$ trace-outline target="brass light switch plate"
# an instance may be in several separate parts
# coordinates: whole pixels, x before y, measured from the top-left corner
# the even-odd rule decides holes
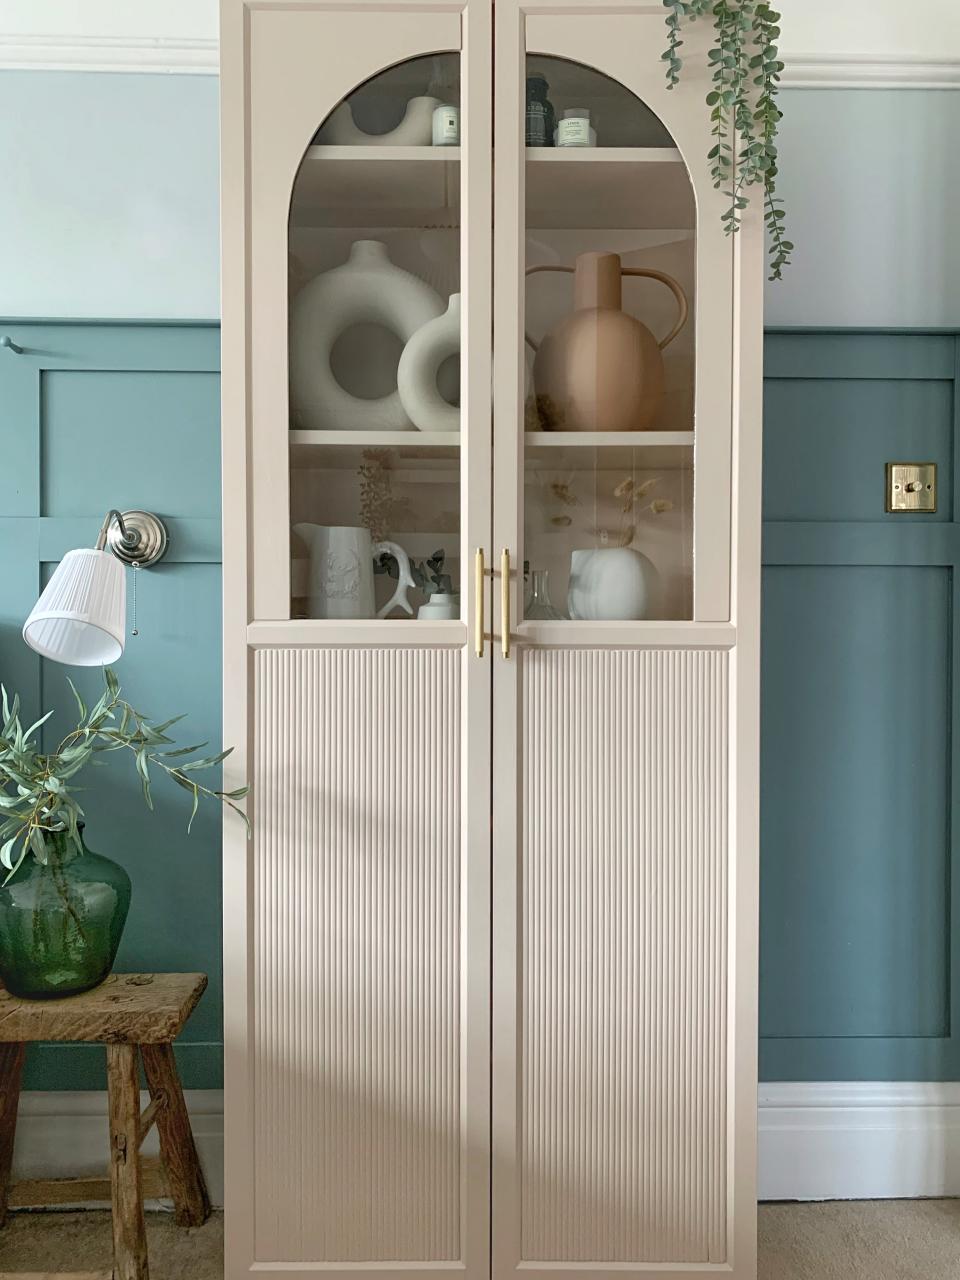
[[[912,512],[934,513],[937,509],[936,480],[936,463],[891,463],[886,463],[886,509],[887,513]]]

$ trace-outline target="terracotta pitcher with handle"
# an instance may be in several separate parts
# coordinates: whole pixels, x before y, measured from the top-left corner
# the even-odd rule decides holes
[[[563,431],[639,431],[651,429],[664,396],[664,366],[662,350],[676,337],[687,320],[688,306],[684,291],[673,277],[652,269],[623,267],[618,254],[590,252],[577,256],[575,267],[547,265],[528,267],[526,275],[542,272],[562,272],[574,274],[574,308],[538,345],[526,337],[535,354],[533,378],[538,416],[543,429]],[[678,317],[670,332],[658,341],[646,325],[622,310],[622,276],[637,276],[659,280],[671,290],[678,304]]]

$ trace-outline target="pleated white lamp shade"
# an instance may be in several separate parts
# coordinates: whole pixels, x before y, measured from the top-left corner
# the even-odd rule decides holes
[[[44,657],[69,665],[95,666],[111,664],[122,655],[125,641],[126,608],[124,571],[120,562],[109,552],[86,548],[70,550],[56,569],[23,627],[23,638],[29,646]]]

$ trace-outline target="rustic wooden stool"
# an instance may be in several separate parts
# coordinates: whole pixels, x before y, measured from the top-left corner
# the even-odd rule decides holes
[[[148,1272],[142,1198],[140,1146],[153,1124],[157,1125],[161,1154],[178,1225],[199,1226],[209,1217],[210,1207],[171,1046],[208,984],[204,973],[172,974],[113,974],[96,989],[72,997],[40,1001],[22,1000],[0,989],[0,1227],[6,1215],[22,1068],[27,1043],[39,1041],[96,1042],[106,1045],[110,1148],[110,1183],[114,1253],[114,1280],[147,1280]],[[138,1064],[139,1050],[151,1100],[141,1115]]]

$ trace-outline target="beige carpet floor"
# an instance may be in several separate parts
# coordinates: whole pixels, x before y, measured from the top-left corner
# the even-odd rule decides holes
[[[837,1202],[818,1204],[776,1204],[760,1206],[760,1280],[958,1280],[960,1276],[960,1200]],[[0,1234],[0,1271],[98,1270],[111,1266],[110,1217],[104,1212],[72,1213],[18,1213],[13,1214]],[[202,1229],[178,1230],[167,1214],[148,1214],[148,1242],[151,1280],[222,1280],[223,1217],[216,1214]]]

